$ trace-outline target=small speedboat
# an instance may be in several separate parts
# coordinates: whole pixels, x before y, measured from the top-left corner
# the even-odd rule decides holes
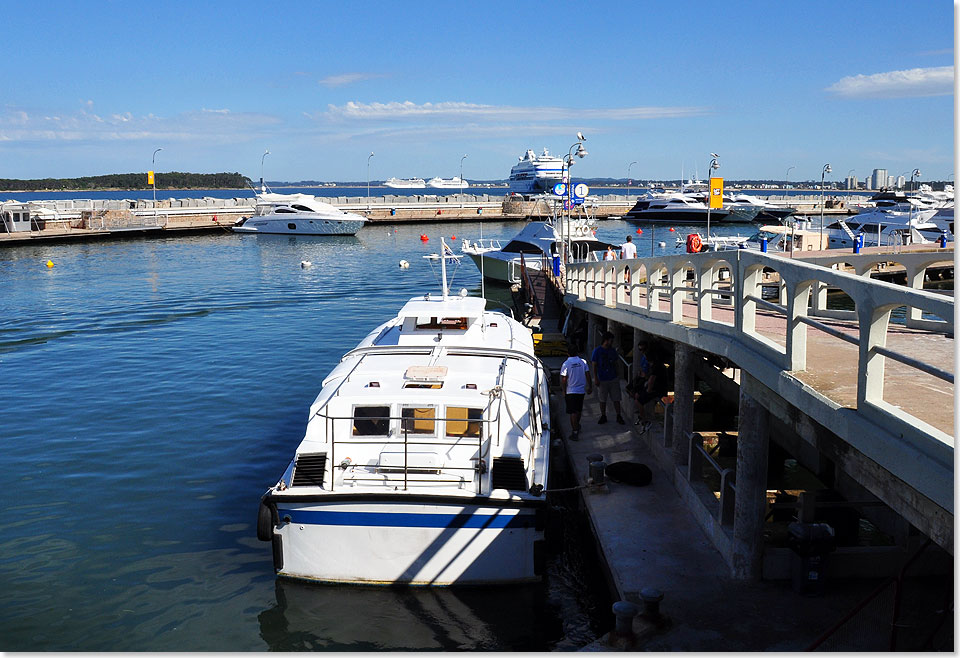
[[[355,235],[368,221],[365,217],[352,213],[345,212],[328,203],[319,200],[312,195],[295,194],[261,193],[256,196],[257,201],[254,215],[243,218],[232,227],[233,231],[241,233],[253,233],[321,236],[328,235]]]
[[[257,528],[258,539],[272,542],[274,568],[279,576],[326,582],[393,585],[467,585],[530,582],[541,578],[550,444],[549,376],[535,356],[531,331],[509,316],[485,309],[486,299],[449,293],[446,278],[446,258],[442,258],[443,295],[426,294],[407,301],[396,317],[374,328],[327,376],[310,410],[305,434],[281,478],[262,496]]]

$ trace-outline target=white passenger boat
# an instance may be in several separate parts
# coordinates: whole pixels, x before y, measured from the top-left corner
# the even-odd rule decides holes
[[[272,542],[275,571],[281,576],[341,583],[435,585],[513,583],[540,579],[550,443],[548,377],[534,353],[530,330],[504,314],[485,310],[485,299],[447,293],[445,271],[443,295],[412,298],[394,318],[375,328],[324,380],[322,389],[311,406],[305,435],[280,480],[262,496],[257,537]]]
[[[559,157],[550,155],[545,147],[541,155],[536,155],[532,149],[528,149],[525,153],[511,169],[509,179],[509,187],[512,193],[524,195],[538,194],[551,191],[555,184],[563,181],[563,160]]]
[[[455,177],[447,179],[436,177],[429,179],[426,184],[429,188],[450,189],[459,189],[469,187],[469,183],[458,176]]]
[[[421,189],[425,188],[426,184],[424,179],[420,178],[401,179],[397,178],[389,178],[384,182],[384,186],[396,189]]]
[[[319,200],[312,195],[294,194],[259,193],[257,197],[255,214],[249,217],[243,218],[232,227],[233,231],[243,233],[287,234],[292,235],[355,235],[368,220],[360,215],[345,212],[328,203]]]
[[[566,240],[567,225],[561,221],[559,232],[552,222],[530,222],[504,246],[500,240],[494,239],[472,241],[464,239],[461,244],[461,252],[470,256],[484,277],[506,283],[519,283],[523,266],[536,270],[553,267],[553,257],[559,255]],[[593,234],[597,228],[582,220],[570,221],[571,262],[598,261],[598,253],[607,250],[608,243],[598,241]]]

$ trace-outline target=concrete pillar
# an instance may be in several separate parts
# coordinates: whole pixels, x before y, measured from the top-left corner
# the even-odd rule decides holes
[[[672,441],[675,465],[684,465],[688,463],[689,441],[688,436],[693,430],[695,374],[695,350],[685,344],[677,342],[675,346],[674,379],[674,392],[672,432]]]
[[[736,485],[733,537],[732,578],[744,580],[760,580],[762,573],[763,541],[762,531],[766,505],[766,490],[769,443],[768,426],[769,422],[767,410],[749,392],[754,379],[744,372],[742,376],[739,404],[739,429],[737,445]]]

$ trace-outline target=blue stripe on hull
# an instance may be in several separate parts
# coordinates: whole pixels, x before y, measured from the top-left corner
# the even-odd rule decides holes
[[[528,528],[535,526],[535,514],[500,515],[492,514],[433,514],[382,512],[348,512],[305,510],[280,510],[280,519],[289,517],[291,523],[318,525],[383,527],[464,528]]]

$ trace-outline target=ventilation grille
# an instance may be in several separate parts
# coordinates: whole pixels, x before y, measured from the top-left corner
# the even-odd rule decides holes
[[[326,453],[319,453],[315,454],[298,454],[294,470],[292,487],[304,486],[311,486],[322,487],[327,457]]]
[[[492,478],[492,489],[503,489],[521,491],[527,491],[527,479],[523,459],[520,457],[502,457],[493,459]]]

